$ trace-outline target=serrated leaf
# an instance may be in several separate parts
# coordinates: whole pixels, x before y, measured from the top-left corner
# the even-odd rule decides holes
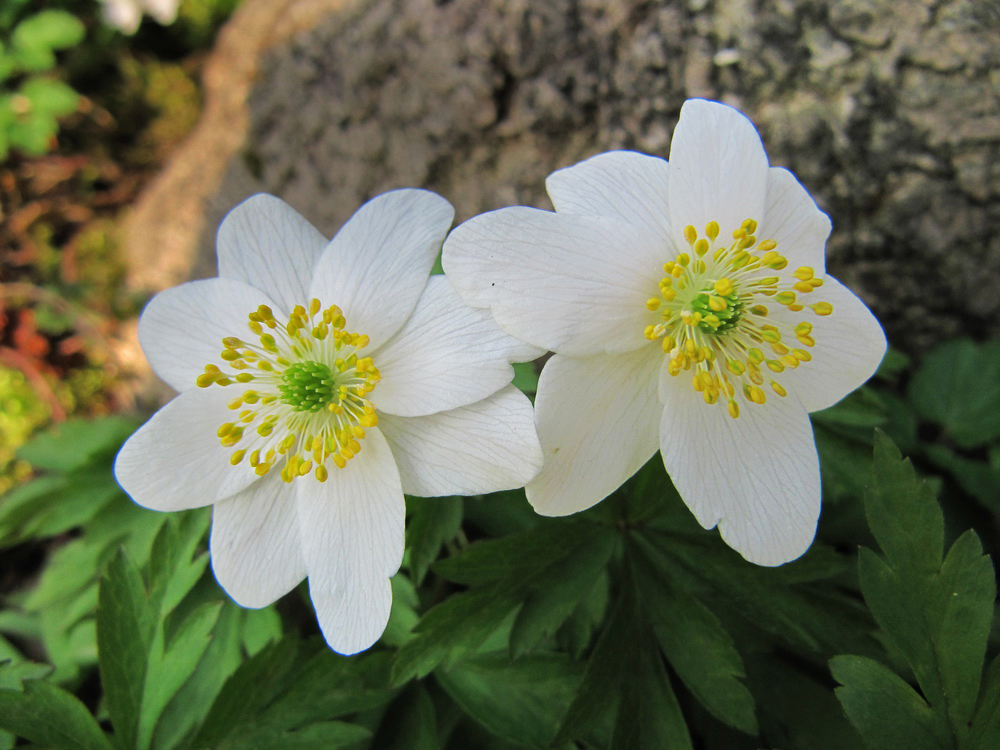
[[[661,658],[656,653],[652,643],[643,638],[641,644],[633,645],[628,654],[628,660],[624,666],[627,676],[622,685],[622,694],[615,723],[611,750],[631,750],[635,748],[655,748],[665,750],[691,750],[692,746],[689,732]]]
[[[943,555],[943,517],[939,506],[928,486],[918,480],[910,460],[904,460],[889,438],[880,432],[876,434],[875,444],[872,483],[865,495],[866,512],[871,530],[893,568],[932,572],[937,570]]]
[[[107,708],[121,745],[130,748],[137,747],[139,725],[148,654],[156,625],[155,613],[150,605],[140,572],[122,549],[109,565],[105,576],[101,582],[97,615],[100,674]]]
[[[920,415],[943,426],[947,435],[961,447],[975,447],[1000,437],[1000,421],[995,417],[1000,408],[1000,341],[993,341],[979,346],[966,339],[946,341],[926,356],[910,384],[909,396]]]
[[[640,627],[639,618],[631,591],[625,591],[621,599],[617,601],[589,658],[576,696],[564,716],[558,732],[551,744],[557,744],[582,739],[607,716],[608,712],[616,709],[619,701],[619,689],[626,678],[625,665],[630,661],[630,652],[636,648]]]
[[[267,647],[240,667],[220,691],[191,747],[221,749],[261,747],[320,747],[323,740],[336,747],[350,735],[356,743],[361,735],[331,720],[352,713],[369,710],[387,703],[391,695],[387,687],[388,677],[387,654],[369,653],[349,658],[333,653],[320,643],[301,644],[291,636],[282,641]],[[365,729],[364,738],[371,734]]]
[[[879,662],[864,657],[844,655],[831,658],[830,665],[834,677],[842,686],[834,691],[852,723],[872,750],[939,750],[950,745],[949,733],[939,722],[933,711],[909,685]]]
[[[610,534],[596,536],[591,543],[582,545],[558,562],[558,568],[549,579],[534,588],[515,617],[510,636],[510,657],[516,659],[536,646],[543,637],[555,633],[594,586],[616,547],[615,537]]]
[[[189,679],[170,701],[158,719],[152,743],[153,750],[168,750],[187,746],[182,740],[190,735],[200,726],[227,679],[233,674],[243,661],[240,641],[246,642],[248,631],[256,631],[258,619],[254,616],[266,612],[276,617],[272,609],[258,610],[245,610],[226,600],[213,630],[213,636],[199,662]],[[255,633],[253,640],[258,640]]]
[[[604,531],[599,525],[582,521],[568,521],[561,523],[549,522],[527,531],[473,544],[458,555],[438,561],[432,566],[435,572],[450,581],[467,585],[475,585],[501,580],[519,580],[534,574],[567,555]]]
[[[452,699],[471,717],[494,734],[522,745],[533,747],[547,747],[559,727],[561,717],[571,702],[583,673],[583,666],[558,654],[539,654],[527,656],[512,664],[503,653],[493,653],[474,656],[451,668],[435,671],[435,677]]]
[[[982,680],[982,688],[978,701],[977,709],[972,721],[970,741],[970,745],[973,750],[992,750],[1000,745],[1000,656],[996,656],[993,660]]]
[[[406,534],[410,568],[414,582],[418,585],[422,582],[427,570],[437,557],[442,545],[454,539],[462,523],[463,511],[462,499],[457,497],[442,497],[438,498],[407,498],[407,503],[412,510],[409,516]]]
[[[72,694],[41,680],[26,680],[23,684],[23,692],[14,690],[0,690],[0,728],[7,730],[18,736],[43,746],[84,750],[111,750],[111,746],[95,719],[83,704]]]
[[[151,744],[155,728],[169,702],[192,676],[211,641],[213,629],[219,618],[222,602],[208,602],[195,609],[185,620],[169,644],[163,647],[163,627],[158,628],[150,650],[142,703],[142,716],[139,729],[140,747],[147,747]]]
[[[648,615],[660,647],[673,668],[695,696],[709,712],[725,723],[752,735],[757,734],[757,722],[754,710],[754,699],[744,683],[745,668],[731,637],[714,614],[694,597],[679,588],[653,560],[641,554],[646,544],[640,541],[636,546],[636,579],[642,608]]]
[[[451,596],[427,612],[415,630],[418,635],[399,649],[392,667],[392,684],[398,686],[411,679],[425,676],[443,661],[457,658],[479,647],[501,624],[503,620],[517,605],[518,600],[511,587],[495,584]]]
[[[423,682],[412,682],[390,705],[372,741],[371,748],[407,748],[407,750],[443,750],[438,736],[435,706]]]

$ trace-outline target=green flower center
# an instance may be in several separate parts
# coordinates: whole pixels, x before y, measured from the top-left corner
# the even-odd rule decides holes
[[[716,294],[713,285],[709,285],[699,294],[692,299],[689,305],[690,313],[701,313],[701,319],[697,324],[698,328],[706,334],[724,334],[737,326],[741,319],[744,302],[736,291],[723,295]],[[725,301],[724,307],[719,300]]]
[[[282,401],[298,412],[317,412],[333,401],[335,396],[335,379],[329,367],[319,362],[307,360],[291,364],[282,374],[278,389]]]

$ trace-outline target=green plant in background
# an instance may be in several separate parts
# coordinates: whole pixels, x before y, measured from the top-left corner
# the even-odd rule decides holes
[[[6,367],[0,367],[0,495],[2,495],[16,483],[26,478],[30,473],[30,467],[26,462],[15,457],[15,450],[25,443],[29,436],[50,418],[50,412],[44,400],[39,397],[21,371]]]
[[[70,13],[53,9],[32,14],[14,25],[0,29],[7,39],[0,43],[0,84],[4,85],[0,98],[0,159],[5,158],[11,149],[18,149],[29,155],[41,155],[48,151],[57,132],[59,118],[74,112],[79,105],[79,94],[54,74],[57,51],[67,49],[81,42],[85,33],[84,25]],[[4,19],[11,21],[9,14]]]

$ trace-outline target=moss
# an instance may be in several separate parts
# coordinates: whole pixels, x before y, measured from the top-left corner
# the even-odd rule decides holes
[[[25,443],[32,434],[50,419],[50,408],[34,391],[24,374],[18,370],[0,366],[0,495],[29,476],[30,468],[26,463],[16,458],[15,451]]]

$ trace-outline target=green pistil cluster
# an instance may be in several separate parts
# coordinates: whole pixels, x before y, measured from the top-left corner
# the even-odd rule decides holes
[[[701,331],[711,334],[724,334],[737,326],[741,319],[744,302],[735,291],[725,295],[716,295],[714,286],[708,286],[703,292],[694,297],[689,306],[692,313],[701,313],[701,319],[697,325]],[[718,300],[722,300],[727,304],[723,305]]]
[[[278,386],[281,400],[298,412],[316,412],[324,408],[335,399],[335,380],[331,369],[324,364],[313,361],[303,361],[292,364],[286,368],[281,377],[282,382]]]

